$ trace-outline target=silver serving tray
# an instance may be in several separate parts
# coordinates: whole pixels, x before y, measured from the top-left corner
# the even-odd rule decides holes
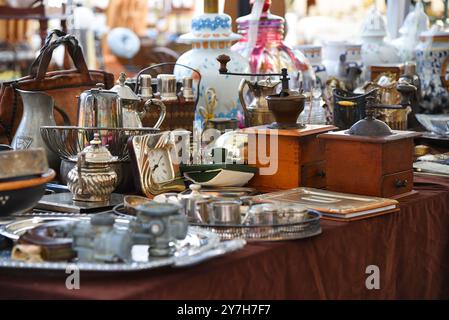
[[[239,239],[243,239],[249,242],[279,241],[303,239],[315,236],[321,234],[322,230],[320,224],[320,214],[316,212],[311,211],[307,213],[308,217],[306,219],[282,223],[283,224],[261,224],[257,225],[251,224],[222,225],[216,224],[196,223],[190,222],[190,226],[196,226],[215,233],[218,234],[221,240]]]
[[[221,255],[238,250],[245,246],[246,241],[240,239],[222,242],[217,234],[197,227],[189,226],[187,237],[183,240],[176,243],[176,251],[174,256],[161,258],[157,257],[148,257],[148,246],[142,245],[135,245],[132,252],[133,262],[129,263],[95,263],[73,262],[28,262],[12,260],[9,251],[0,251],[0,268],[28,269],[43,270],[67,270],[68,267],[75,266],[81,271],[100,272],[111,272],[136,271],[147,270],[165,266],[180,267],[190,266]],[[0,234],[13,240],[17,240],[25,231],[47,222],[64,220],[69,221],[75,221],[79,219],[89,219],[89,217],[36,217],[32,218],[19,220],[0,226]],[[129,220],[118,218],[115,223],[122,224],[125,228]]]

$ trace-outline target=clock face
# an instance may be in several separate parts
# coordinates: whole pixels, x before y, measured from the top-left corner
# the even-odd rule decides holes
[[[174,179],[173,175],[172,164],[170,159],[169,152],[165,149],[161,149],[153,149],[149,150],[148,155],[148,162],[150,166],[150,172],[152,179],[156,183],[161,183],[170,181]]]

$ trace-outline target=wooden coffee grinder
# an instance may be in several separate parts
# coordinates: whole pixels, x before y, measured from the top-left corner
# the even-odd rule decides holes
[[[226,65],[230,60],[228,56],[222,55],[217,58],[220,63],[220,74],[247,76],[279,76],[282,84],[281,93],[269,95],[265,98],[276,122],[248,128],[240,130],[248,135],[248,164],[259,169],[257,174],[250,181],[248,185],[262,192],[268,192],[293,188],[301,186],[324,188],[326,184],[324,148],[324,143],[316,138],[318,134],[328,132],[337,128],[330,125],[302,125],[297,123],[297,119],[304,108],[306,97],[298,92],[289,90],[287,69],[283,69],[280,74],[240,74],[228,72]]]
[[[404,108],[410,105],[410,96],[416,89],[412,84],[399,83],[397,89],[403,97],[400,105],[376,105],[377,97],[370,97],[366,107],[366,118],[357,122],[348,130],[322,134],[317,137],[325,143],[325,148],[327,189],[333,191],[381,197],[399,197],[411,194],[413,189],[413,160],[414,140],[420,133],[409,131],[393,131],[382,121],[374,118],[375,108],[392,109]]]

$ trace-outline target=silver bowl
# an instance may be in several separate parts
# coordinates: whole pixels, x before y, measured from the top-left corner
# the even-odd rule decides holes
[[[437,135],[448,136],[449,134],[448,124],[449,120],[449,114],[416,114],[416,119],[425,127],[427,131],[431,132]]]
[[[40,130],[43,138],[48,147],[62,159],[73,160],[89,143],[93,138],[94,133],[99,133],[104,146],[106,146],[113,156],[116,156],[118,161],[129,161],[129,156],[127,142],[129,137],[159,132],[159,129],[151,128],[105,128],[65,126],[42,126]]]

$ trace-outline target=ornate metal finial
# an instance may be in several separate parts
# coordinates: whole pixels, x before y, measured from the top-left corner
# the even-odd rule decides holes
[[[375,119],[375,106],[377,102],[377,94],[376,94],[366,97],[366,107],[365,105],[366,113],[366,119],[371,119],[369,120]]]
[[[118,81],[119,79],[119,84],[122,86],[126,85],[125,84],[126,78],[126,74],[123,72],[121,72]]]
[[[102,144],[99,133],[94,133],[94,137],[93,140],[90,141],[90,144],[95,147],[95,146],[97,147],[101,145],[102,145]]]

